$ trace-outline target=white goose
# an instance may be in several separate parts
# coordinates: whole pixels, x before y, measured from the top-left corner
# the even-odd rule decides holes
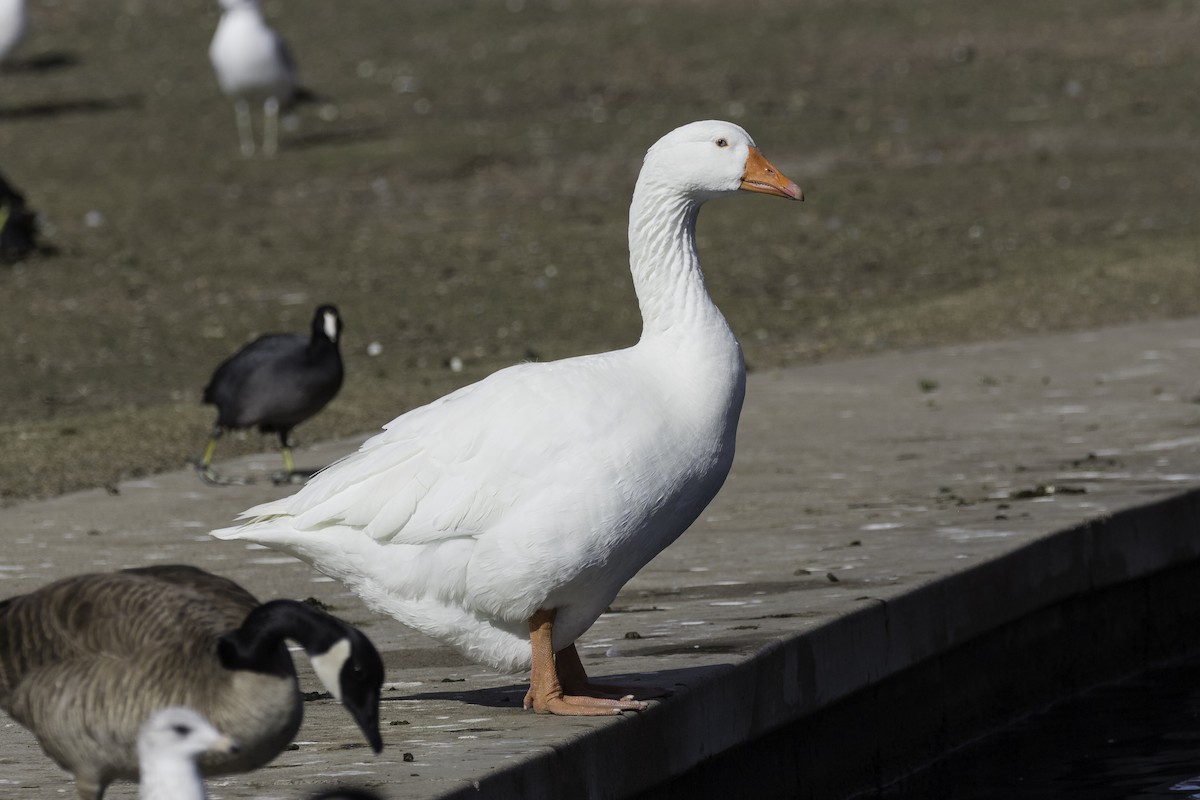
[[[525,707],[556,714],[597,715],[643,708],[645,704],[589,683],[573,643],[595,621],[631,577],[689,526],[718,492],[731,466],[746,379],[740,344],[706,291],[695,244],[697,213],[706,200],[744,190],[803,200],[800,188],[773,168],[743,129],[729,122],[703,121],[677,128],[649,149],[634,192],[628,229],[632,274],[644,322],[639,343],[626,349],[556,361],[514,365],[394,420],[353,454],[318,474],[293,496],[248,509],[242,526],[217,530],[213,536],[261,543],[294,555],[352,588],[369,606],[461,649],[467,656],[505,672],[533,666]]]

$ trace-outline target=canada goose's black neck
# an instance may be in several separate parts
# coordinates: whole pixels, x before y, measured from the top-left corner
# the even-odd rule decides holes
[[[325,652],[339,640],[346,638],[345,632],[339,623],[331,617],[300,602],[289,600],[275,600],[260,605],[249,613],[240,628],[222,635],[219,641],[218,652],[222,665],[228,669],[241,669],[283,676],[292,675],[291,659],[282,643],[288,638],[299,643],[310,657]]]

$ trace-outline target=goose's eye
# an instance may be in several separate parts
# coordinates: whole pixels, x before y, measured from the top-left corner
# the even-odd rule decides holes
[[[190,727],[180,724],[172,726],[172,730],[181,737],[185,737],[189,735],[191,731]]]
[[[716,145],[721,148],[726,148],[729,144],[726,138],[720,138],[716,140]]]

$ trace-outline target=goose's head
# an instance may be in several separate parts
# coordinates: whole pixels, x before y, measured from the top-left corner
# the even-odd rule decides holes
[[[182,707],[169,707],[158,711],[151,715],[143,725],[138,736],[139,759],[145,764],[152,761],[169,762],[193,762],[205,753],[232,753],[238,750],[235,742],[215,729],[203,715],[191,709]]]
[[[674,130],[664,136],[648,150],[642,170],[641,181],[671,188],[682,193],[702,200],[742,190],[764,193],[803,201],[803,194],[799,186],[779,172],[760,152],[747,132],[739,126],[729,122],[709,120],[690,123]]]
[[[217,656],[222,667],[229,670],[248,670],[287,676],[292,665],[282,642],[289,638],[300,643],[311,661],[315,673],[328,692],[344,706],[354,719],[375,752],[381,752],[382,742],[379,730],[379,705],[384,675],[383,661],[371,641],[355,627],[306,603],[277,598],[252,609],[240,627],[220,635],[217,644]],[[286,659],[288,669],[279,672],[279,657]]]
[[[375,753],[381,752],[383,745],[379,728],[379,706],[384,673],[383,662],[377,650],[367,637],[355,628],[338,621],[340,633],[329,646],[321,650],[312,650],[308,652],[316,675],[331,695],[343,705],[355,720]]]

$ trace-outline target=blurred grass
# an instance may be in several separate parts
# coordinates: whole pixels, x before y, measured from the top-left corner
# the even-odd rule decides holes
[[[60,0],[32,5],[31,36],[19,54],[32,63],[65,54],[58,69],[17,68],[0,74],[0,168],[48,221],[47,238],[59,251],[1,271],[0,497],[46,495],[178,466],[201,449],[214,413],[198,404],[200,391],[218,361],[259,332],[306,329],[313,305],[336,301],[346,318],[347,386],[327,411],[297,431],[302,441],[372,430],[407,408],[520,358],[548,359],[631,344],[640,331],[624,248],[628,198],[644,149],[668,129],[697,118],[726,117],[745,125],[771,160],[806,189],[804,206],[753,197],[716,202],[701,215],[700,241],[710,289],[742,340],[753,369],[855,354],[1199,313],[1200,104],[1197,6],[1168,0],[1060,2],[752,0],[419,2],[290,0],[264,3],[267,15],[290,42],[309,86],[322,96],[273,161],[239,159],[231,107],[215,89],[205,50],[218,16],[216,0]],[[217,458],[274,444],[254,435],[224,441]],[[467,367],[459,374],[445,366],[456,355]]]

